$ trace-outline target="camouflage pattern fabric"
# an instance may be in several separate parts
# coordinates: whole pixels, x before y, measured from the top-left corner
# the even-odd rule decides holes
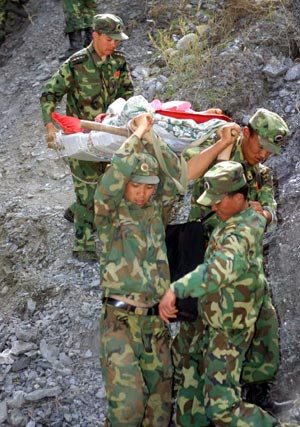
[[[170,282],[170,278],[166,252],[163,212],[173,201],[176,194],[176,187],[172,180],[160,172],[156,191],[146,206],[142,209],[136,205],[126,201],[123,197],[125,186],[138,163],[139,152],[146,149],[149,154],[154,155],[154,151],[150,144],[145,145],[133,135],[126,140],[113,156],[110,166],[101,178],[95,194],[95,221],[102,249],[100,263],[100,269],[103,291],[103,295],[107,298],[111,293],[119,295],[130,295],[130,298],[142,303],[158,303],[168,287]],[[179,158],[162,140],[156,139],[157,144],[161,144],[161,151],[170,172],[174,177],[179,177],[181,173]]]
[[[268,413],[257,406],[241,400],[241,393],[239,382],[242,366],[242,362],[245,356],[245,352],[253,336],[254,330],[253,326],[246,331],[240,330],[232,330],[229,334],[222,330],[216,330],[212,328],[207,330],[204,338],[205,342],[203,350],[204,365],[203,386],[200,388],[203,390],[204,412],[207,417],[206,423],[193,424],[199,426],[213,426],[244,427],[248,426],[255,427],[259,426],[268,427],[280,426],[280,422]],[[207,421],[213,421],[209,425]]]
[[[255,338],[251,344],[252,350],[247,353],[247,359],[244,364],[245,373],[242,376],[243,381],[248,382],[264,381],[273,379],[278,367],[279,359],[278,322],[277,315],[270,299],[266,304],[264,309],[260,313],[255,332]],[[254,166],[247,165],[244,159],[241,146],[241,137],[234,147],[231,156],[231,160],[241,163],[250,189],[249,194],[249,200],[255,200],[260,202],[264,208],[272,213],[273,221],[268,225],[268,230],[272,231],[277,225],[276,213],[277,204],[274,197],[274,191],[272,174],[269,168],[261,164]],[[195,333],[196,324],[181,321],[179,330],[172,346],[173,357],[175,362],[175,379],[180,378],[184,374],[181,369],[176,363],[181,357],[184,357],[185,363],[185,372],[187,372],[188,366],[188,358],[192,359],[189,372],[185,379],[180,381],[181,386],[178,387],[179,399],[182,392],[185,400],[187,393],[192,399],[192,395],[188,391],[190,386],[188,382],[190,378],[196,378],[199,373],[193,371],[198,352],[202,352],[202,344],[200,339],[188,350],[182,355],[178,354],[181,348],[189,348],[184,345],[189,339],[189,335]],[[210,209],[197,203],[200,194],[204,193],[204,179],[196,180],[193,190],[191,206],[191,210],[189,218],[190,221],[204,217],[210,210]],[[217,139],[213,137],[206,141],[200,147],[196,147],[186,150],[186,156],[187,160],[214,143]],[[209,220],[204,223],[208,241],[210,235],[219,222],[218,218],[214,214]],[[200,333],[203,327],[199,318],[196,323]],[[197,387],[195,380],[193,379],[193,387],[195,391]],[[183,417],[188,418],[187,409]],[[182,422],[181,426],[190,426]],[[187,387],[186,391],[181,387]],[[259,367],[259,361],[262,363]],[[180,412],[178,417],[181,418]]]
[[[106,422],[105,426],[131,427],[136,426],[161,427],[169,425],[171,410],[171,397],[173,368],[170,353],[170,333],[159,316],[136,316],[106,305],[102,309],[100,325],[101,347],[101,363],[102,375],[105,385],[107,398],[109,403]]]
[[[159,184],[159,179],[158,175],[159,173],[159,166],[158,162],[155,157],[150,154],[146,153],[139,153],[138,162],[129,179],[137,183],[152,184]]]
[[[243,367],[241,379],[244,383],[258,383],[264,381],[269,381],[274,378],[278,369],[280,361],[279,346],[279,324],[276,312],[272,302],[269,291],[267,288],[264,300],[255,327],[255,333],[249,349],[246,354],[246,358]]]
[[[249,121],[249,125],[253,129],[258,133],[259,142],[262,147],[266,150],[272,153],[280,154],[280,148],[284,143],[289,133],[288,127],[284,120],[277,114],[268,110],[262,108],[257,110],[255,114],[251,117]]]
[[[51,112],[54,111],[56,104],[60,102],[65,94],[67,94],[67,105],[66,110],[67,114],[81,119],[92,120],[99,114],[105,112],[110,104],[115,100],[120,97],[127,99],[133,95],[133,86],[128,67],[123,53],[116,51],[111,55],[107,57],[105,61],[102,61],[95,51],[93,45],[88,47],[77,52],[61,65],[42,89],[41,96],[42,111],[43,119],[45,124],[51,121]]]
[[[62,0],[65,17],[66,25],[65,29],[65,33],[70,33],[76,30],[80,30],[92,27],[93,18],[97,12],[97,8],[98,0]]]
[[[70,57],[66,62],[64,62],[42,89],[41,96],[41,103],[43,119],[45,124],[51,121],[51,112],[55,111],[55,107],[62,99],[67,93],[66,111],[67,115],[93,121],[97,115],[106,111],[107,107],[116,99],[120,97],[127,99],[133,94],[133,86],[128,67],[124,55],[120,52],[115,52],[103,62],[94,49],[93,44]],[[70,158],[69,162],[72,173],[78,178],[73,178],[74,182],[77,204],[74,221],[75,225],[75,235],[74,250],[79,251],[94,250],[93,238],[91,232],[93,225],[93,196],[98,178],[102,174],[105,164],[75,160]]]
[[[127,40],[128,36],[124,32],[124,28],[125,28],[123,20],[118,16],[111,14],[99,14],[94,16],[93,21],[93,29],[99,34],[104,34],[111,38],[115,40]]]
[[[230,160],[241,163],[243,166],[248,185],[250,186],[249,200],[257,201],[267,210],[272,214],[273,221],[268,226],[268,231],[273,231],[276,227],[277,224],[276,215],[277,204],[274,195],[274,190],[273,179],[271,171],[267,166],[260,164],[253,166],[248,165],[245,161],[241,146],[242,138],[239,138],[232,151]],[[200,179],[195,182],[193,190],[191,204],[191,210],[189,220],[192,221],[199,218],[203,218],[211,209],[197,203],[197,200],[204,190],[204,179]],[[185,154],[187,160],[193,157],[204,149],[210,146],[216,142],[216,138],[210,138],[199,147],[195,147],[187,150]],[[214,228],[218,223],[216,216],[214,216],[205,223],[207,230],[208,238]]]
[[[226,161],[222,161],[216,164],[205,173],[205,191],[200,196],[196,202],[200,204],[211,208],[214,205],[220,202],[225,196],[242,188],[247,183],[244,174],[243,168],[241,164],[231,160]]]
[[[172,342],[171,348],[174,367],[174,390],[176,397],[176,426],[197,426],[206,425],[206,417],[204,411],[203,400],[199,401],[199,392],[202,381],[201,373],[204,371],[203,364],[203,359],[204,337],[205,325],[199,316],[195,322],[180,322],[180,333],[176,334]]]
[[[277,205],[274,194],[274,188],[273,177],[270,168],[264,165],[260,164],[253,166],[246,164],[243,155],[241,145],[241,140],[239,140],[232,151],[231,160],[242,163],[247,182],[250,188],[249,197],[249,201],[259,201],[262,206],[272,214],[273,221],[268,226],[267,230],[270,232],[274,230],[277,224],[277,218],[276,213]],[[273,373],[269,378],[269,380],[273,379],[275,370],[278,367],[279,353],[278,330],[277,332],[278,320],[275,310],[270,300],[263,311],[259,314],[261,322],[257,322],[255,334],[258,340],[253,342],[253,346],[257,348],[257,353],[255,357],[263,362],[266,354],[259,354],[263,348],[267,350],[268,355],[273,354],[273,361],[274,369]],[[204,190],[204,181],[199,179],[199,185],[197,191],[195,185],[192,200],[192,208],[190,216],[190,220],[194,220],[194,214],[199,215],[198,218],[208,213],[210,209],[196,203],[196,199]],[[205,223],[205,227],[209,236],[213,229],[219,222],[215,215]],[[270,370],[271,361],[267,361],[267,366],[261,365],[261,381],[265,380],[265,372]],[[261,319],[262,314],[266,316],[265,321]],[[258,370],[258,365],[254,361],[254,365]],[[268,334],[272,332],[276,333],[271,336]],[[260,331],[260,325],[263,325],[262,329]],[[254,347],[252,353],[254,356]],[[247,363],[251,363],[249,359]],[[249,370],[252,368],[249,365]]]
[[[179,299],[190,296],[199,298],[198,308],[200,317],[203,321],[203,335],[199,339],[201,347],[197,362],[198,370],[195,385],[198,392],[192,396],[189,388],[183,388],[177,404],[177,426],[188,425],[206,426],[213,425],[233,427],[275,426],[279,425],[278,421],[255,405],[243,402],[241,398],[240,377],[246,353],[254,335],[255,325],[265,296],[266,281],[263,269],[262,240],[266,221],[254,211],[251,207],[244,211],[219,224],[213,232],[205,256],[205,261],[193,271],[170,285]],[[190,362],[187,371],[183,370],[182,380],[192,384],[195,370],[189,370]],[[190,420],[185,419],[189,414]]]
[[[87,161],[80,161],[69,157],[69,163],[72,173],[74,188],[76,196],[76,203],[72,205],[74,208],[74,215],[75,237],[73,248],[74,251],[81,251],[96,252],[96,245],[93,233],[94,225],[94,198],[95,190],[98,179],[103,173],[105,170],[106,164],[103,162],[96,163]]]
[[[159,182],[154,193],[148,202],[142,208],[124,199],[124,191],[126,184],[137,171],[140,156],[146,152],[154,157],[154,149],[151,143],[140,140],[133,135],[125,141],[112,158],[111,165],[100,179],[95,195],[95,221],[102,250],[100,261],[100,269],[101,283],[104,297],[117,295],[134,300],[137,305],[142,304],[153,305],[158,303],[170,285],[170,279],[166,251],[163,211],[173,202],[176,195],[176,187],[172,180],[159,170]],[[101,314],[101,363],[108,401],[108,410],[106,426],[126,427],[130,426],[167,427],[171,418],[173,368],[170,349],[170,333],[159,316],[141,316],[117,309],[104,303]],[[181,171],[178,156],[158,137],[155,142],[160,148],[168,169],[174,177],[179,178]]]

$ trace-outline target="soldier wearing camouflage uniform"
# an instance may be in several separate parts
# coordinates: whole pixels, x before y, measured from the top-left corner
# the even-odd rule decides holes
[[[173,370],[170,351],[170,332],[158,315],[157,303],[170,285],[169,273],[164,240],[163,208],[171,203],[177,191],[173,181],[161,174],[151,144],[141,140],[146,130],[150,130],[148,122],[142,123],[135,132],[114,154],[109,168],[102,177],[95,194],[95,220],[102,248],[100,264],[101,280],[103,291],[103,302],[100,325],[101,345],[101,364],[108,402],[106,426],[119,427],[151,426],[156,427],[167,426],[170,420],[172,379]],[[177,176],[180,172],[178,158],[168,147],[161,142],[161,147],[167,159],[169,170]],[[130,189],[135,193],[133,198]]]
[[[251,207],[267,220],[268,231],[276,227],[276,202],[274,198],[274,192],[272,175],[270,169],[266,166],[261,164],[271,153],[280,154],[279,146],[284,142],[288,134],[288,128],[285,122],[276,114],[265,109],[259,109],[251,118],[234,146],[229,159],[240,163],[243,167],[249,188],[249,197]],[[201,316],[194,322],[181,322],[179,331],[174,340],[172,346],[175,368],[175,387],[178,394],[177,399],[177,426],[186,427],[191,426],[192,411],[196,412],[195,405],[199,381],[200,381],[198,368],[202,358],[201,352],[203,332],[205,328]],[[248,360],[244,367],[242,377],[243,382],[249,384],[244,389],[263,387],[266,406],[270,404],[266,394],[270,385],[266,382],[274,379],[279,363],[278,322],[269,292],[266,292],[257,324],[256,334],[247,355]],[[210,211],[209,207],[197,205],[197,199],[204,190],[204,179],[195,182],[192,198],[192,206],[189,220],[202,218]],[[192,158],[202,150],[215,142],[215,137],[206,140],[200,147],[194,147],[187,150],[186,159]],[[214,215],[204,223],[207,235],[207,239],[220,220]],[[255,402],[252,396],[248,399]],[[258,402],[263,405],[262,401]]]
[[[115,50],[120,41],[128,38],[124,31],[124,26],[121,18],[110,14],[103,14],[94,16],[93,42],[86,48],[73,55],[65,62],[58,69],[42,89],[41,98],[42,112],[47,134],[51,137],[51,133],[58,131],[51,121],[51,114],[64,95],[67,94],[66,110],[67,114],[81,119],[94,120],[97,115],[106,111],[109,105],[115,100],[120,97],[127,99],[133,95],[133,86],[126,60],[122,52]],[[93,204],[94,194],[98,178],[104,171],[106,164],[102,162],[83,161],[69,158],[69,163],[72,173],[76,198],[76,204],[74,216],[75,234],[75,240],[73,250],[73,255],[82,260],[97,260],[96,247],[93,235],[94,208]]]
[[[188,426],[206,427],[210,426],[247,427],[273,427],[281,425],[276,419],[257,406],[243,401],[241,395],[240,378],[247,351],[254,336],[256,324],[266,291],[266,280],[263,267],[262,241],[266,224],[266,218],[254,211],[247,200],[249,187],[241,164],[233,161],[224,161],[212,167],[204,176],[205,190],[197,202],[210,207],[218,214],[219,222],[212,233],[206,253],[204,263],[182,278],[172,283],[170,288],[162,299],[158,309],[162,318],[168,323],[168,318],[176,316],[175,298],[198,297],[198,312],[204,324],[201,339],[201,350],[198,356],[199,383],[196,398],[196,411],[191,408]]]
[[[134,133],[115,153],[109,168],[102,177],[98,185],[95,196],[95,221],[102,248],[100,263],[101,284],[103,289],[103,301],[100,326],[101,342],[101,363],[108,401],[107,426],[123,427],[149,426],[154,427],[167,427],[170,419],[173,369],[170,352],[169,331],[159,317],[157,305],[170,284],[170,280],[165,241],[165,225],[167,221],[167,214],[177,192],[175,184],[181,183],[185,170],[189,179],[202,176],[213,159],[226,147],[233,144],[234,140],[230,130],[239,126],[230,124],[224,129],[222,137],[219,142],[190,161],[187,166],[178,157],[160,138],[156,137],[152,130],[147,134],[153,121],[150,115],[145,114],[134,119],[139,124]]]
[[[65,16],[66,25],[65,28],[65,32],[69,39],[70,45],[69,49],[58,59],[64,60],[77,51],[87,46],[92,40],[92,26],[93,18],[97,13],[97,0],[62,0]]]

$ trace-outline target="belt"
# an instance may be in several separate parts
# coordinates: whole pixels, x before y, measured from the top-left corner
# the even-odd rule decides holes
[[[158,308],[158,304],[157,304],[152,307],[137,307],[126,303],[122,301],[107,297],[102,299],[102,303],[125,311],[129,313],[133,313],[133,314],[146,316],[148,315],[152,316],[155,315],[159,315]]]

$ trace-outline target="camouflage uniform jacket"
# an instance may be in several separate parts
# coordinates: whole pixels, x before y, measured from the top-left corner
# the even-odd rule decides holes
[[[126,60],[122,52],[116,51],[104,61],[97,55],[92,42],[88,47],[77,52],[61,65],[42,89],[40,101],[41,101],[43,120],[45,124],[51,121],[51,114],[54,110],[56,105],[60,102],[65,94],[67,95],[66,111],[68,115],[87,120],[94,120],[97,115],[106,111],[109,105],[119,97],[126,99],[130,98],[133,94],[133,86]]]
[[[251,166],[246,163],[243,155],[241,143],[241,138],[239,138],[232,151],[230,160],[237,161],[243,165],[244,170],[247,181],[250,187],[249,200],[253,201],[257,201],[267,210],[272,214],[272,220],[268,227],[268,231],[274,230],[277,224],[276,210],[277,206],[274,196],[273,177],[270,168],[262,164]],[[189,218],[189,221],[204,217],[210,210],[209,208],[199,205],[196,201],[200,195],[204,190],[204,179],[200,179],[195,181],[193,189],[191,204],[191,210]],[[197,154],[204,149],[216,142],[216,138],[211,138],[203,143],[200,147],[188,149],[186,153],[186,160]],[[219,222],[214,214],[205,224],[210,233],[212,230]]]
[[[199,298],[199,312],[205,323],[215,328],[224,330],[249,328],[253,325],[257,318],[263,299],[266,281],[263,269],[262,241],[266,220],[252,209],[252,207],[233,216],[225,222],[220,221],[219,225],[214,230],[211,236],[203,264],[199,265],[196,269],[179,280],[172,283],[171,287],[178,297],[182,298],[190,296]]]
[[[100,267],[101,283],[104,290],[103,295],[117,294],[131,298],[138,302],[147,303],[158,303],[170,284],[169,268],[167,261],[163,212],[173,201],[176,195],[176,187],[171,179],[160,173],[160,181],[157,185],[156,191],[147,204],[142,208],[128,201],[123,197],[125,186],[137,164],[138,151],[146,151],[154,156],[154,152],[150,144],[140,141],[136,136],[132,136],[114,154],[109,168],[102,177],[98,185],[95,196],[95,221],[101,245]],[[177,156],[162,140],[158,139],[163,157],[170,172],[177,180],[181,174],[179,161]]]

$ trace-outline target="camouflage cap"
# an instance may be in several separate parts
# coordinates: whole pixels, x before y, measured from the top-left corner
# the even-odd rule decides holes
[[[243,187],[247,183],[242,165],[240,163],[232,161],[223,161],[213,166],[209,171],[207,171],[204,176],[204,181],[205,190],[198,199],[196,203],[206,206],[211,206],[220,202],[226,195]]]
[[[270,153],[280,154],[280,147],[285,141],[288,135],[289,131],[288,127],[284,120],[277,114],[266,109],[262,108],[257,110],[255,114],[251,117],[249,121],[249,125],[258,133],[260,145],[267,151],[272,152]]]
[[[138,159],[138,163],[131,176],[130,175],[130,180],[138,183],[153,184],[157,184],[159,181],[158,172],[159,174],[159,166],[156,158],[149,154],[145,153],[139,153]]]
[[[94,16],[93,21],[93,30],[100,34],[104,34],[110,37],[115,40],[125,40],[129,37],[123,32],[124,28],[124,23],[120,17],[112,14],[99,14]]]

